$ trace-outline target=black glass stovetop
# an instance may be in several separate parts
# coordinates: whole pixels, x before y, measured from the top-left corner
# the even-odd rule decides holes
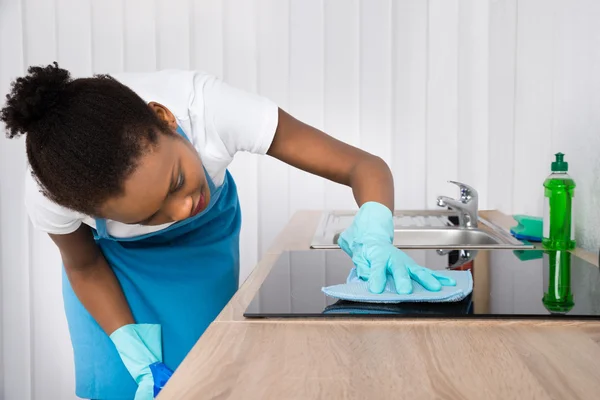
[[[454,269],[471,270],[474,282],[473,293],[462,301],[449,303],[421,303],[379,304],[344,301],[329,297],[321,291],[321,287],[344,283],[353,265],[351,259],[340,250],[307,250],[282,253],[276,262],[244,314],[247,318],[360,317],[406,317],[459,318],[533,318],[600,319],[600,272],[599,268],[567,252],[544,252],[537,250],[524,250],[520,251],[504,250],[469,251],[404,250],[420,264],[432,269]]]

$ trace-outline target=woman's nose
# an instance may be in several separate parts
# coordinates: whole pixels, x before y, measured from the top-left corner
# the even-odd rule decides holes
[[[190,196],[186,196],[186,197],[173,201],[170,206],[169,215],[173,221],[180,221],[190,217],[193,210],[193,198]]]

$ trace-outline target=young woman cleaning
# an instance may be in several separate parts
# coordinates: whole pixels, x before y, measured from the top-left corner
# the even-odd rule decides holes
[[[26,134],[26,148],[29,166],[26,182],[26,206],[33,226],[48,233],[59,249],[63,263],[63,297],[75,359],[77,396],[92,399],[151,399],[237,290],[239,270],[239,238],[241,215],[235,183],[227,168],[238,151],[267,155],[305,171],[351,187],[359,209],[351,227],[342,234],[339,243],[358,268],[359,276],[368,281],[371,292],[382,293],[387,275],[393,276],[398,293],[409,293],[412,289],[411,278],[433,291],[454,283],[420,266],[393,245],[393,180],[389,168],[381,159],[343,143],[310,126],[300,122],[263,97],[236,89],[204,72],[174,70],[72,79],[69,72],[55,64],[31,67],[26,75],[15,80],[0,115],[10,139]]]

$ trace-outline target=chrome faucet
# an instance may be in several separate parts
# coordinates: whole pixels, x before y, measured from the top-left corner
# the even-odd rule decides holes
[[[460,199],[456,200],[445,196],[439,196],[437,200],[437,205],[441,207],[447,207],[458,212],[459,224],[460,228],[476,228],[478,219],[478,192],[473,188],[463,183],[452,181],[448,181],[460,187]]]

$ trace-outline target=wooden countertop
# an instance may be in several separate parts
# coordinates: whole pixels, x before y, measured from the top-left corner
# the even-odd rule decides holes
[[[244,311],[282,251],[308,249],[321,212],[303,211],[296,213],[231,301],[200,339],[161,393],[158,399],[376,399],[399,398],[422,399],[586,399],[597,398],[600,391],[600,322],[503,320],[434,320],[405,319],[385,320],[351,319],[264,319],[248,320],[243,317]],[[482,211],[482,216],[500,226],[508,228],[514,224],[512,218],[495,211]],[[577,249],[574,254],[598,266],[597,256]]]

